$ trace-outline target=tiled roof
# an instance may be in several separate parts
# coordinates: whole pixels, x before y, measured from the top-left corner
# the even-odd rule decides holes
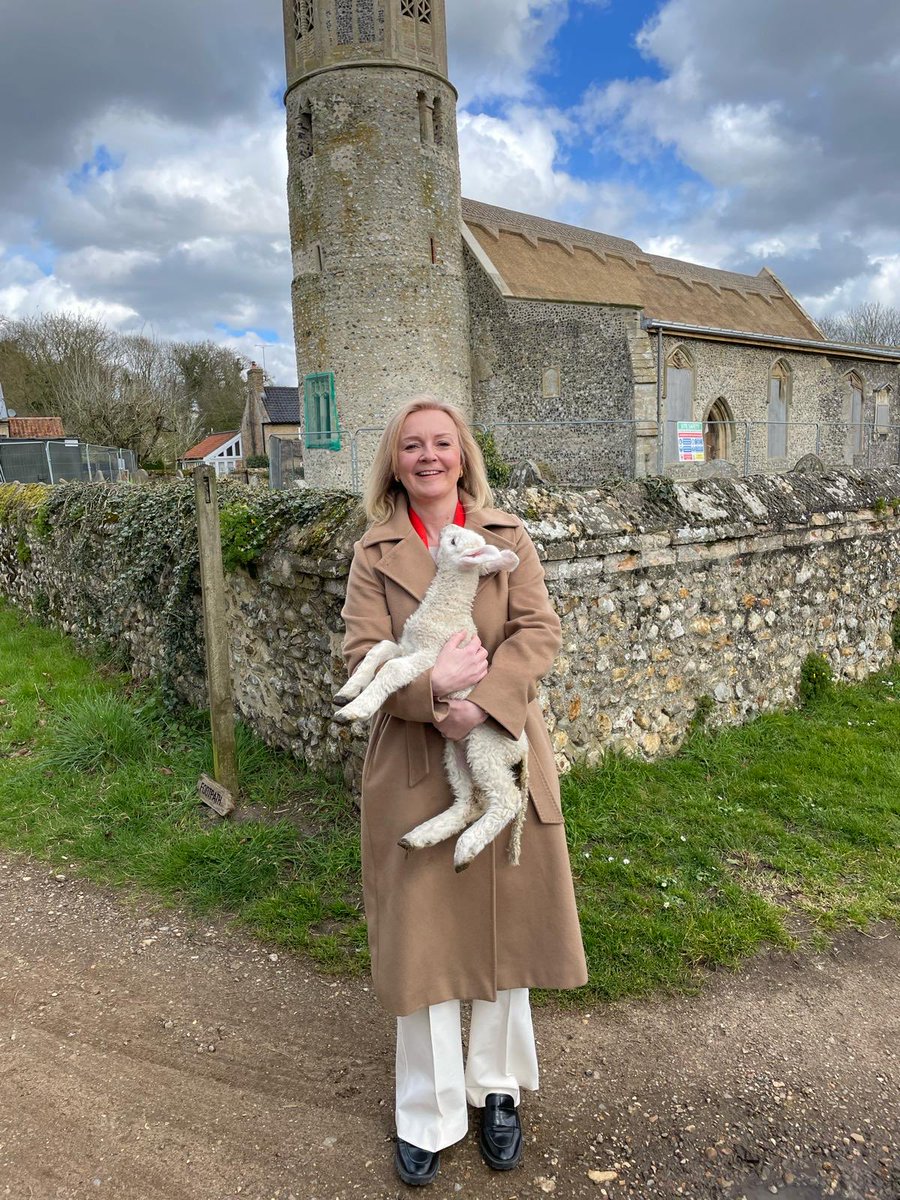
[[[462,218],[512,296],[516,298],[618,304],[640,308],[646,317],[688,324],[809,339],[823,340],[822,332],[772,273],[764,268],[755,277],[646,253],[631,241],[464,199],[462,203]]]
[[[9,422],[9,438],[42,439],[61,438],[65,436],[62,420],[57,417],[10,417]]]
[[[263,403],[270,424],[301,424],[299,391],[298,387],[266,386],[263,393]]]
[[[207,456],[220,448],[232,440],[238,435],[238,430],[230,432],[211,434],[189,450],[182,456],[181,461],[196,460],[202,460]]]

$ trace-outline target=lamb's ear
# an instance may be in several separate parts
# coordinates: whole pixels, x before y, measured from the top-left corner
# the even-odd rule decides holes
[[[519,565],[519,558],[515,553],[509,550],[500,550],[495,546],[488,544],[483,547],[467,553],[462,556],[462,562],[476,566],[482,575],[488,575],[496,573],[502,570],[513,570]]]

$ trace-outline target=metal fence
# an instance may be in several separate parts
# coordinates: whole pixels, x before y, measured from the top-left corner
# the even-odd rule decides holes
[[[665,421],[655,425],[630,419],[474,423],[474,428],[492,436],[500,457],[514,469],[530,461],[547,481],[558,487],[577,489],[595,487],[610,479],[635,477],[637,457],[641,454],[645,472],[687,479],[713,474],[745,476],[788,471],[805,455],[815,455],[827,466],[850,466],[863,469],[900,464],[900,424],[832,422],[775,422],[742,420],[698,423],[692,446],[701,452],[698,458],[689,457],[687,431],[678,429],[683,422]],[[341,453],[349,456],[350,488],[359,493],[384,427],[363,427],[353,430],[341,429]],[[275,488],[303,486],[302,442],[272,437],[270,441],[270,487]]]
[[[273,435],[268,438],[269,484],[271,491],[302,486],[304,478],[303,461],[303,449],[301,441],[297,438],[287,439]]]
[[[76,481],[97,483],[122,481],[132,479],[137,466],[134,454],[130,450],[86,444],[75,439],[36,440],[0,439],[0,482],[43,483],[53,484]]]

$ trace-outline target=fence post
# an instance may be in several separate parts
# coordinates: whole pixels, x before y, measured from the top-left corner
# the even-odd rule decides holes
[[[50,451],[50,441],[45,442],[45,452],[48,465],[49,474],[50,478],[49,481],[52,486],[56,482],[54,481],[52,459]]]
[[[227,626],[216,473],[209,465],[195,469],[194,477],[204,624],[206,665],[215,779],[236,799],[238,795],[238,779],[228,630]]]

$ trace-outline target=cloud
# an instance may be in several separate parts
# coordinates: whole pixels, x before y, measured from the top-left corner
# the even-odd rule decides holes
[[[534,92],[531,76],[536,67],[546,61],[554,37],[569,16],[569,0],[479,0],[453,0],[447,5],[448,39],[450,51],[450,77],[459,90],[462,105],[497,97],[521,99]]]
[[[677,228],[680,239],[711,250],[705,259],[746,271],[757,265],[749,248],[779,236],[808,245],[806,251],[772,256],[769,262],[793,289],[824,304],[827,297],[868,288],[878,278],[889,293],[893,285],[878,263],[897,241],[898,219],[895,198],[900,185],[900,141],[892,136],[900,111],[900,8],[873,0],[847,5],[841,0],[820,0],[813,15],[807,6],[774,0],[668,0],[638,35],[638,46],[657,76],[603,83],[590,89],[579,111],[598,144],[612,145],[624,163],[637,163],[670,153],[682,169],[713,185],[713,206],[699,210],[686,205],[667,214],[669,228],[658,230],[662,238]],[[889,302],[900,303],[896,290]]]
[[[590,188],[562,169],[559,162],[561,154],[560,135],[568,129],[567,119],[557,112],[543,110],[539,112],[525,105],[514,104],[500,118],[480,113],[459,113],[459,131],[464,195],[501,206],[565,218],[568,212],[573,218],[582,212],[590,196]]]

